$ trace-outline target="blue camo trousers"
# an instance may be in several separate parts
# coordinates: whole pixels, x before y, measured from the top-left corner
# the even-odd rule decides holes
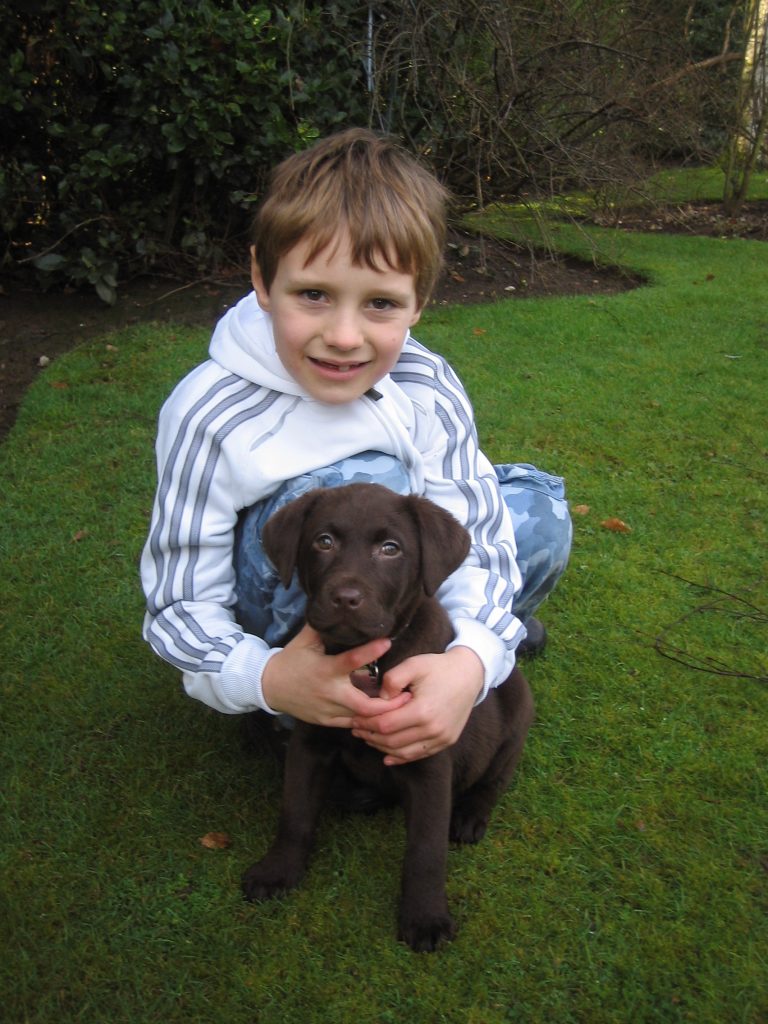
[[[366,452],[285,482],[277,491],[241,514],[235,537],[234,557],[237,603],[235,611],[238,621],[247,631],[263,638],[270,647],[282,646],[303,622],[305,599],[295,577],[288,587],[284,587],[261,545],[261,531],[268,518],[290,501],[317,487],[331,487],[357,482],[375,482],[406,495],[410,489],[408,475],[401,463],[394,457],[374,452]],[[527,464],[507,464],[495,467],[503,497],[511,513],[518,552],[518,562],[524,585],[515,602],[514,613],[525,623],[552,590],[565,569],[571,546],[572,526],[562,480]]]

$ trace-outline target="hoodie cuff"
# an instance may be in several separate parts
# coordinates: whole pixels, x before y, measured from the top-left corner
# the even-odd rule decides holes
[[[483,687],[476,701],[476,705],[485,699],[489,690],[499,685],[508,677],[515,665],[515,652],[508,650],[504,642],[497,634],[475,619],[458,618],[452,621],[456,636],[447,649],[459,646],[467,647],[476,653],[483,665],[485,673]]]
[[[246,636],[234,649],[224,662],[221,671],[221,687],[228,700],[234,705],[242,705],[244,710],[260,709],[272,715],[278,714],[266,702],[262,687],[262,676],[267,663],[281,648],[268,648],[264,642],[255,636]]]
[[[279,714],[266,703],[262,688],[262,675],[267,662],[282,648],[268,648],[266,644],[255,636],[247,636],[236,645],[226,659],[218,672],[183,672],[183,684],[188,695],[225,714],[243,714],[259,709],[273,715]]]

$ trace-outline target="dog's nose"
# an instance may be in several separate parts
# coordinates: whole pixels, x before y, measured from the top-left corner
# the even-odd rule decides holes
[[[357,587],[348,586],[338,588],[334,593],[332,597],[332,603],[335,608],[340,609],[344,609],[355,610],[361,605],[363,598],[361,591]]]

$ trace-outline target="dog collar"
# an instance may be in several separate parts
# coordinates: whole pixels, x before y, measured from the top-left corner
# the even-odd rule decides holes
[[[369,663],[351,673],[351,678],[354,684],[371,696],[373,695],[370,691],[373,689],[378,690],[381,685],[380,669],[378,660]]]
[[[365,673],[365,678],[360,679],[361,683],[373,683],[377,689],[381,687],[381,673],[379,659],[368,663],[361,668],[352,673],[353,680],[356,675],[361,676]],[[392,643],[399,639],[411,626],[411,620],[409,620],[406,625],[391,637]]]
[[[378,686],[381,682],[380,675],[380,670],[379,661],[377,660],[364,665],[365,670],[367,670],[369,678],[375,681]]]
[[[369,681],[373,681],[378,687],[381,683],[379,660],[375,660],[363,666],[351,674],[356,675],[365,675],[365,678]]]

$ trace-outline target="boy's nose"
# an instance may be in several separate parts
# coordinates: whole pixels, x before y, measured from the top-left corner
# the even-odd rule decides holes
[[[328,320],[324,332],[324,340],[327,345],[334,348],[344,350],[351,350],[360,346],[362,342],[362,333],[356,317],[339,311]]]

